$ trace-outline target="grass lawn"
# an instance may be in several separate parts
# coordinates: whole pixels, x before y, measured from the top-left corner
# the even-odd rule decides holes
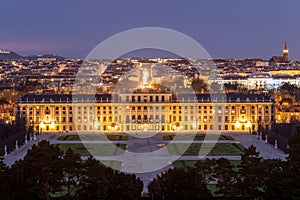
[[[175,168],[182,168],[184,164],[187,167],[191,167],[195,166],[195,164],[199,161],[197,160],[177,160],[172,163]],[[231,165],[233,165],[233,169],[237,171],[238,169],[238,165],[240,165],[241,161],[239,160],[230,160]],[[203,160],[199,160],[200,162]]]
[[[213,148],[209,151],[209,150],[211,148],[211,144],[198,144],[194,143],[189,146],[185,152],[185,150],[188,145],[189,144],[172,143],[174,144],[169,144],[167,147],[170,154],[173,155],[181,155],[181,154],[185,156],[195,156],[199,155],[200,147],[203,152],[202,154],[202,151],[200,155],[204,155],[208,151],[208,156],[237,156],[241,155],[244,151],[244,147],[241,144],[237,143],[219,143],[215,144]]]
[[[182,168],[183,166],[183,162],[185,166],[190,167],[194,166],[198,161],[196,160],[177,160],[172,163],[175,168]]]
[[[114,170],[121,170],[122,162],[117,160],[112,160],[110,161],[101,161],[101,163],[102,163],[107,167],[109,167],[113,169]]]
[[[87,141],[107,140],[107,139],[116,141],[117,140],[128,140],[128,136],[124,135],[113,135],[95,134],[84,134],[80,135],[67,135],[61,136],[56,140],[78,141],[82,140]]]
[[[214,184],[209,184],[208,183],[207,188],[211,193],[213,197],[219,197],[223,195],[217,194],[216,193],[218,190],[217,186]]]
[[[227,135],[213,135],[211,134],[206,136],[206,134],[196,134],[196,137],[195,135],[194,140],[205,140],[203,139],[208,140],[233,140],[233,138],[231,136]],[[187,135],[181,134],[176,136],[176,140],[190,140],[191,137],[192,139],[192,135]],[[173,140],[175,136],[176,135],[164,135],[163,138],[165,140]]]
[[[58,144],[59,148],[65,152],[66,152],[68,148],[71,148],[74,152],[79,154],[82,156],[90,156],[92,152],[93,156],[108,156],[119,155],[123,155],[125,150],[126,146],[125,144],[115,144],[117,145],[111,144],[66,144]]]

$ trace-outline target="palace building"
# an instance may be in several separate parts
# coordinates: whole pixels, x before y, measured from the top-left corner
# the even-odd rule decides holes
[[[121,92],[116,95],[107,94],[85,95],[68,95],[62,94],[58,95],[28,94],[23,96],[17,100],[16,114],[25,121],[28,127],[32,126],[36,132],[76,132],[80,133],[87,132],[104,132],[108,133],[123,132],[189,132],[195,131],[204,132],[212,130],[235,132],[246,132],[257,130],[259,125],[270,128],[275,119],[275,102],[272,97],[264,94],[234,93],[229,93],[222,95],[198,94],[189,95],[181,94],[176,95],[169,90],[165,89],[140,88],[132,92],[125,91]]]

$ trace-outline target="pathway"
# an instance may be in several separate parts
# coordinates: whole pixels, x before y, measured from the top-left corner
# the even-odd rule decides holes
[[[228,134],[235,140],[240,142],[243,146],[247,148],[252,145],[256,147],[257,151],[259,151],[261,157],[265,159],[277,159],[286,160],[288,154],[286,154],[282,151],[278,149],[275,149],[272,144],[265,143],[265,141],[257,139],[255,135],[245,134],[240,134],[230,133],[232,134]]]

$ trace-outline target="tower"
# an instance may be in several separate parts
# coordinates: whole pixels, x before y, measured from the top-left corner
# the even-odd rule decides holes
[[[285,39],[284,45],[283,54],[283,58],[284,62],[288,62],[289,60],[289,52],[287,44],[287,42]]]

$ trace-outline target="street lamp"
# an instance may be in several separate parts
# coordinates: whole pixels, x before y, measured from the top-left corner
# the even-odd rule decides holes
[[[246,126],[247,127],[249,128],[249,132],[251,135],[251,121],[247,121]]]
[[[240,121],[236,121],[236,128],[240,128],[241,126],[241,125]]]
[[[45,126],[44,122],[43,121],[39,123],[41,124],[39,125],[40,127],[40,135],[42,135],[42,130]]]
[[[94,120],[94,129],[98,130],[99,124],[97,121],[98,120]]]
[[[55,128],[55,122],[53,120],[50,125],[50,128],[53,129]]]

